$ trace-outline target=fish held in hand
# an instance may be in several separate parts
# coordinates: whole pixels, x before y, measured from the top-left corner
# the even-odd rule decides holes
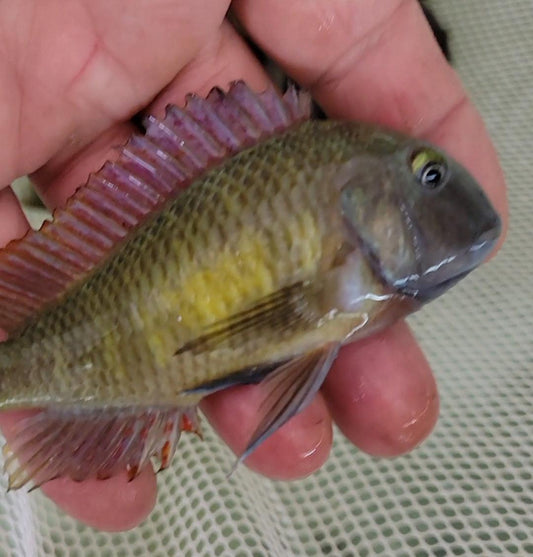
[[[290,89],[283,97],[271,89],[257,95],[239,81],[226,94],[215,88],[205,100],[189,95],[185,108],[169,107],[163,119],[147,118],[145,135],[136,135],[54,215],[54,220],[0,251],[0,324],[10,335],[0,347],[0,409],[37,408],[42,411],[21,422],[4,451],[10,488],[40,484],[56,477],[107,478],[126,468],[132,477],[154,456],[164,469],[171,462],[181,430],[198,431],[196,408],[202,397],[232,385],[263,382],[266,395],[261,416],[241,460],[308,403],[319,389],[341,346],[375,332],[441,294],[485,259],[500,234],[500,220],[476,181],[445,153],[421,140],[358,122],[308,121],[309,98]]]

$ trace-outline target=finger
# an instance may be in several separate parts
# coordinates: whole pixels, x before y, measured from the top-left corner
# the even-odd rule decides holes
[[[165,89],[145,111],[161,117],[166,105],[170,103],[182,105],[186,94],[193,92],[203,95],[216,85],[224,87],[231,81],[245,77],[251,86],[261,90],[268,82],[266,76],[242,40],[228,24],[224,24],[205,44],[194,59],[182,69]],[[47,205],[52,208],[62,205],[75,189],[85,182],[89,173],[100,168],[106,160],[113,160],[116,156],[116,147],[122,145],[135,130],[129,122],[121,122],[113,125],[90,145],[68,161],[52,161],[32,175],[32,179]]]
[[[428,364],[406,324],[401,322],[382,333],[344,347],[327,379],[323,388],[323,392],[334,420],[346,436],[361,449],[375,456],[395,456],[412,450],[432,431],[438,416],[439,402],[436,384]]]
[[[128,14],[124,17],[123,2],[36,2],[0,4],[0,21],[11,21],[0,30],[4,55],[0,61],[0,75],[2,82],[0,106],[10,108],[0,112],[0,134],[9,140],[0,153],[0,183],[8,183],[18,176],[32,172],[55,154],[58,160],[66,160],[115,122],[128,118],[148,102],[194,55],[216,32],[227,9],[228,0],[203,0],[191,3],[172,0],[156,0],[149,2],[134,0],[128,3]]]
[[[31,180],[43,201],[50,210],[63,206],[69,197],[73,194],[75,190],[86,182],[90,174],[101,168],[106,161],[115,159],[117,155],[117,147],[123,145],[134,131],[133,125],[129,122],[120,122],[113,125],[99,136],[89,145],[81,150],[67,161],[53,159],[30,176]]]
[[[153,508],[156,498],[156,484],[155,475],[151,466],[147,466],[133,481],[128,481],[126,472],[108,480],[89,480],[82,482],[78,482],[65,478],[50,481],[42,486],[42,491],[67,513],[85,523],[99,529],[111,531],[118,531],[130,529],[137,525],[145,519]],[[14,436],[15,428],[19,421],[32,415],[34,411],[13,411],[0,413],[0,426],[8,443]]]
[[[157,488],[155,475],[151,465],[147,465],[134,480],[129,481],[126,471],[106,480],[91,479],[80,483],[64,478],[53,480],[42,486],[42,491],[61,508],[68,514],[86,524],[100,530],[115,532],[128,530],[137,526],[147,518],[155,505]]]
[[[245,460],[246,466],[270,478],[288,480],[306,476],[321,467],[327,459],[331,448],[332,438],[331,418],[323,397],[319,394],[307,408],[292,419],[264,442]],[[243,453],[260,419],[259,408],[265,394],[259,386],[245,386],[227,390],[210,396],[202,402],[202,410],[224,440],[237,456]]]
[[[157,115],[161,115],[166,105],[170,103],[182,105],[186,95],[193,92],[205,97],[213,87],[218,86],[227,89],[231,81],[244,79],[253,90],[262,91],[269,83],[268,77],[244,41],[229,23],[224,22],[219,31],[178,74],[175,78],[155,100],[149,107],[148,112]]]
[[[285,2],[281,0],[236,0],[234,7],[241,21],[255,40],[281,64],[295,79],[311,89],[313,95],[331,116],[363,120],[387,125],[434,141],[467,166],[484,187],[506,223],[507,219],[507,205],[503,175],[494,150],[479,114],[468,100],[457,76],[441,54],[417,2],[413,0],[398,0],[387,2],[331,0]]]

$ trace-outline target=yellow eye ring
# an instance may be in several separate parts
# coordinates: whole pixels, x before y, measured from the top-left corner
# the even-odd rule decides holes
[[[446,183],[448,176],[448,167],[444,158],[441,154],[429,148],[424,148],[415,152],[411,158],[411,170],[421,185],[428,189],[433,190],[442,186]]]

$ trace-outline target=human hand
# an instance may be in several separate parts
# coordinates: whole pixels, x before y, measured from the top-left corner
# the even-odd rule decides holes
[[[0,41],[5,53],[0,62],[3,87],[0,91],[0,130],[6,139],[0,155],[0,183],[7,183],[17,176],[29,172],[49,207],[60,205],[110,154],[134,129],[127,119],[142,108],[160,115],[166,103],[181,104],[185,94],[194,91],[205,95],[213,85],[226,86],[232,79],[244,79],[257,91],[268,83],[265,74],[236,33],[223,20],[229,2],[220,0],[186,3],[169,0],[155,0],[151,3],[110,1],[61,3],[30,1],[0,5],[0,21],[12,23],[0,30]],[[241,0],[233,4],[236,13],[252,37],[281,64],[284,69],[311,92],[330,116],[378,122],[427,138],[440,145],[465,164],[480,181],[505,221],[507,211],[502,173],[479,116],[466,99],[457,78],[441,56],[415,1],[353,2],[326,0],[310,3],[300,0]],[[295,478],[312,472],[325,462],[331,446],[332,417],[351,441],[371,454],[390,456],[411,450],[431,431],[438,413],[437,389],[428,365],[405,323],[399,323],[384,333],[344,348],[316,401],[263,444],[245,463],[263,474],[278,478]],[[76,483],[64,478],[44,484],[43,491],[69,513],[98,528],[117,530],[136,526],[154,505],[156,487],[153,471],[146,469],[130,484],[124,475],[108,480]],[[257,387],[244,386],[211,396],[201,407],[226,442],[237,452],[243,449],[254,427],[259,395]],[[0,243],[23,234],[27,225],[12,193],[6,188],[0,193]],[[21,412],[8,412],[0,420],[7,434]]]

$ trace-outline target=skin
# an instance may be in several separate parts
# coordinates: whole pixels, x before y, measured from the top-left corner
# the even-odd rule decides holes
[[[220,0],[200,0],[193,2],[124,0],[23,0],[0,4],[0,133],[6,140],[0,153],[0,184],[9,184],[15,177],[29,173],[50,208],[62,204],[92,169],[98,169],[133,129],[128,119],[141,109],[159,115],[167,102],[181,104],[187,92],[206,94],[213,85],[226,86],[232,79],[243,78],[258,91],[266,85],[266,76],[240,38],[223,19],[229,2]],[[506,223],[507,211],[504,180],[497,158],[480,117],[465,95],[457,76],[443,58],[415,1],[292,0],[239,0],[232,7],[252,38],[281,63],[284,69],[311,92],[331,116],[377,122],[421,136],[439,144],[469,168],[485,189]],[[439,404],[436,384],[428,364],[406,324],[401,322],[381,334],[343,349],[320,394],[309,407],[268,440],[245,462],[249,467],[272,478],[289,479],[304,476],[319,468],[328,457],[332,439],[332,419],[355,445],[374,456],[395,456],[413,449],[430,433],[437,419]],[[147,469],[130,484],[123,475],[104,482],[89,481],[78,484],[66,479],[51,481],[41,489],[65,511],[92,526],[107,530],[124,530],[138,525],[148,514],[155,503],[156,483],[152,469]],[[241,451],[254,428],[260,396],[257,387],[245,386],[211,396],[201,407],[220,435],[234,451]],[[0,244],[22,235],[28,226],[9,187],[0,192]],[[8,412],[0,417],[6,438],[23,412]]]

